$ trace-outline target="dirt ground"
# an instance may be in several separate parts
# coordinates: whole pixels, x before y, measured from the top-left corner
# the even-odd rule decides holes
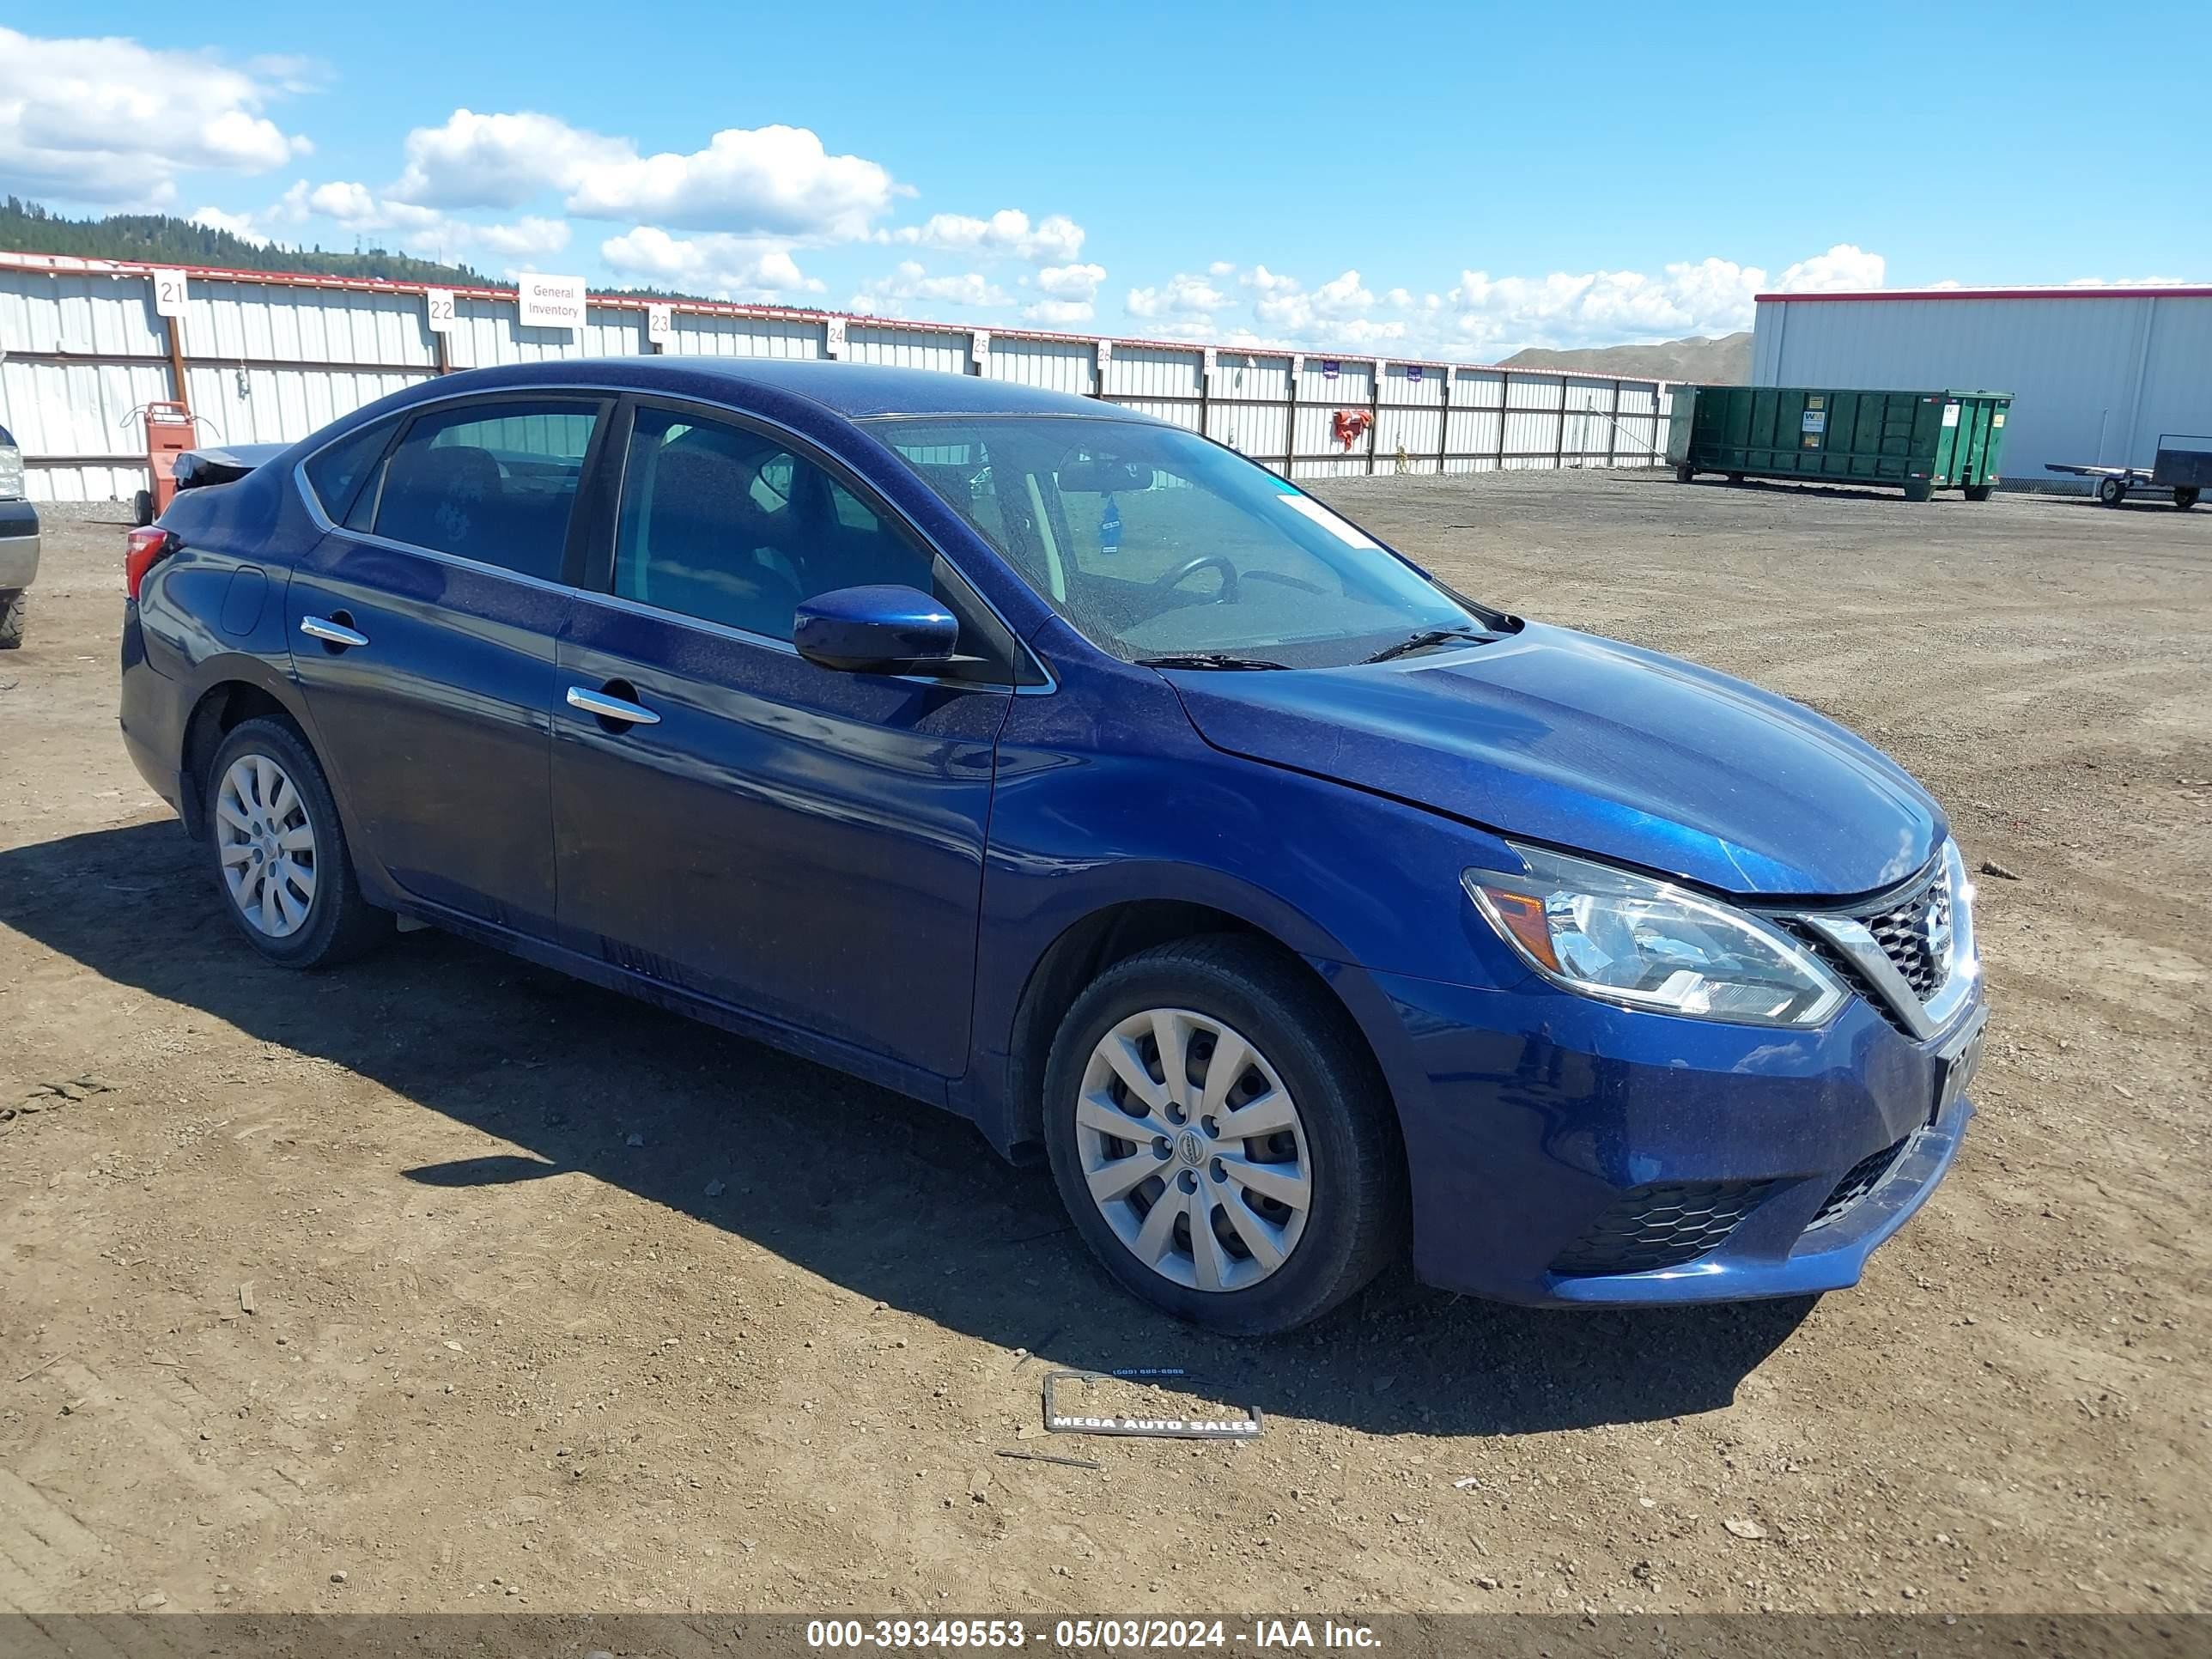
[[[1954,1176],[1852,1291],[1813,1303],[1628,1316],[1516,1312],[1386,1280],[1316,1332],[1258,1346],[1200,1339],[1117,1296],[1068,1233],[1045,1174],[1000,1166],[969,1127],[922,1106],[429,932],[336,974],[302,978],[260,964],[233,935],[192,849],[128,766],[114,730],[121,525],[55,513],[25,650],[0,655],[0,1609],[1301,1611],[2203,1610],[2212,1591],[2212,1237],[2204,1226],[2212,959],[2212,514],[2018,497],[1980,506],[1594,474],[1347,482],[1331,498],[1480,596],[1741,672],[1851,723],[1934,788],[1984,876],[1979,925],[1996,1012],[1976,1123]],[[996,1456],[1040,1449],[1038,1385],[1045,1364],[1188,1366],[1213,1397],[1263,1409],[1264,1437],[1243,1446],[1052,1439],[1098,1471]]]

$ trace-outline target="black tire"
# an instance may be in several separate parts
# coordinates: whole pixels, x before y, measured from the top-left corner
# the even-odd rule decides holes
[[[1963,486],[1963,495],[1968,502],[1987,502],[1991,497],[1993,487],[1989,485],[1970,485]]]
[[[1046,1074],[1043,1128],[1054,1181],[1079,1232],[1112,1278],[1137,1297],[1184,1321],[1227,1335],[1255,1336],[1285,1332],[1323,1316],[1367,1284],[1405,1248],[1408,1206],[1404,1154],[1395,1112],[1384,1080],[1346,1012],[1300,965],[1261,941],[1217,934],[1163,945],[1127,958],[1101,975],[1074,1000],[1055,1037]],[[1310,1164],[1312,1197],[1302,1232],[1279,1267],[1242,1290],[1204,1291],[1173,1281],[1138,1259],[1111,1228],[1085,1184],[1077,1128],[1077,1104],[1092,1051],[1116,1024],[1150,1008],[1183,1008],[1231,1025],[1266,1056],[1296,1103]]]
[[[154,496],[149,489],[141,489],[135,493],[132,502],[134,524],[141,527],[151,525],[155,518]]]
[[[1740,485],[1744,483],[1746,476],[1742,471],[1732,471],[1727,474],[1727,482],[1732,485]]]
[[[2098,483],[2096,493],[2098,501],[2106,507],[2118,507],[2127,495],[2127,486],[2122,479],[2107,476]]]
[[[1674,469],[1674,476],[1677,483],[1692,483],[1696,476],[1695,469],[1687,463],[1677,464]]]
[[[232,730],[219,746],[203,781],[207,815],[206,855],[222,907],[240,933],[266,958],[299,970],[332,966],[366,954],[392,936],[397,922],[391,914],[369,906],[361,893],[339,816],[322,768],[305,738],[289,720],[273,716],[248,720]],[[219,802],[220,784],[237,760],[255,754],[273,760],[295,788],[313,836],[313,893],[296,931],[276,938],[251,923],[232,895],[222,863],[223,836]]]
[[[19,648],[24,641],[27,614],[27,592],[22,589],[0,592],[0,649]]]
[[[2174,501],[2177,507],[2183,510],[2191,509],[2197,505],[2200,498],[2200,486],[2176,486],[2174,489]]]

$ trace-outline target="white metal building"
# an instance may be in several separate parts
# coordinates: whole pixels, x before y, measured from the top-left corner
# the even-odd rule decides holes
[[[1224,442],[1287,476],[1307,478],[1393,471],[1463,473],[1508,469],[1655,465],[1662,460],[1672,392],[1656,380],[1326,353],[1096,337],[705,301],[656,302],[632,295],[583,296],[581,326],[524,324],[514,289],[447,289],[388,281],[176,267],[0,252],[0,418],[23,450],[28,493],[34,501],[126,501],[149,483],[141,410],[157,398],[189,404],[202,442],[291,441],[384,394],[456,368],[574,357],[674,353],[837,359],[1008,379],[1140,409]]]
[[[1760,295],[1758,298],[1752,380],[1757,385],[1856,389],[1995,391],[2014,394],[2002,463],[2007,483],[2087,489],[2087,483],[2048,474],[2045,462],[2149,465],[2160,434],[2212,434],[2212,287],[2069,287]]]

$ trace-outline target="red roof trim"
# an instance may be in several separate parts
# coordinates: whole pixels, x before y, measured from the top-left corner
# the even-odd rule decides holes
[[[1820,301],[1867,302],[1942,300],[1996,300],[2171,298],[2212,298],[2212,286],[2057,286],[2033,288],[1911,289],[1834,292],[1813,291],[1759,294],[1754,297],[1758,304]]]

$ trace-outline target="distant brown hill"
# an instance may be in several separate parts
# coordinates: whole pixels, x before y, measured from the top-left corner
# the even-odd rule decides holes
[[[1527,349],[1504,360],[1505,366],[1557,369],[1711,384],[1746,384],[1750,380],[1753,334],[1747,330],[1717,337],[1692,337],[1663,343],[1577,349]]]

